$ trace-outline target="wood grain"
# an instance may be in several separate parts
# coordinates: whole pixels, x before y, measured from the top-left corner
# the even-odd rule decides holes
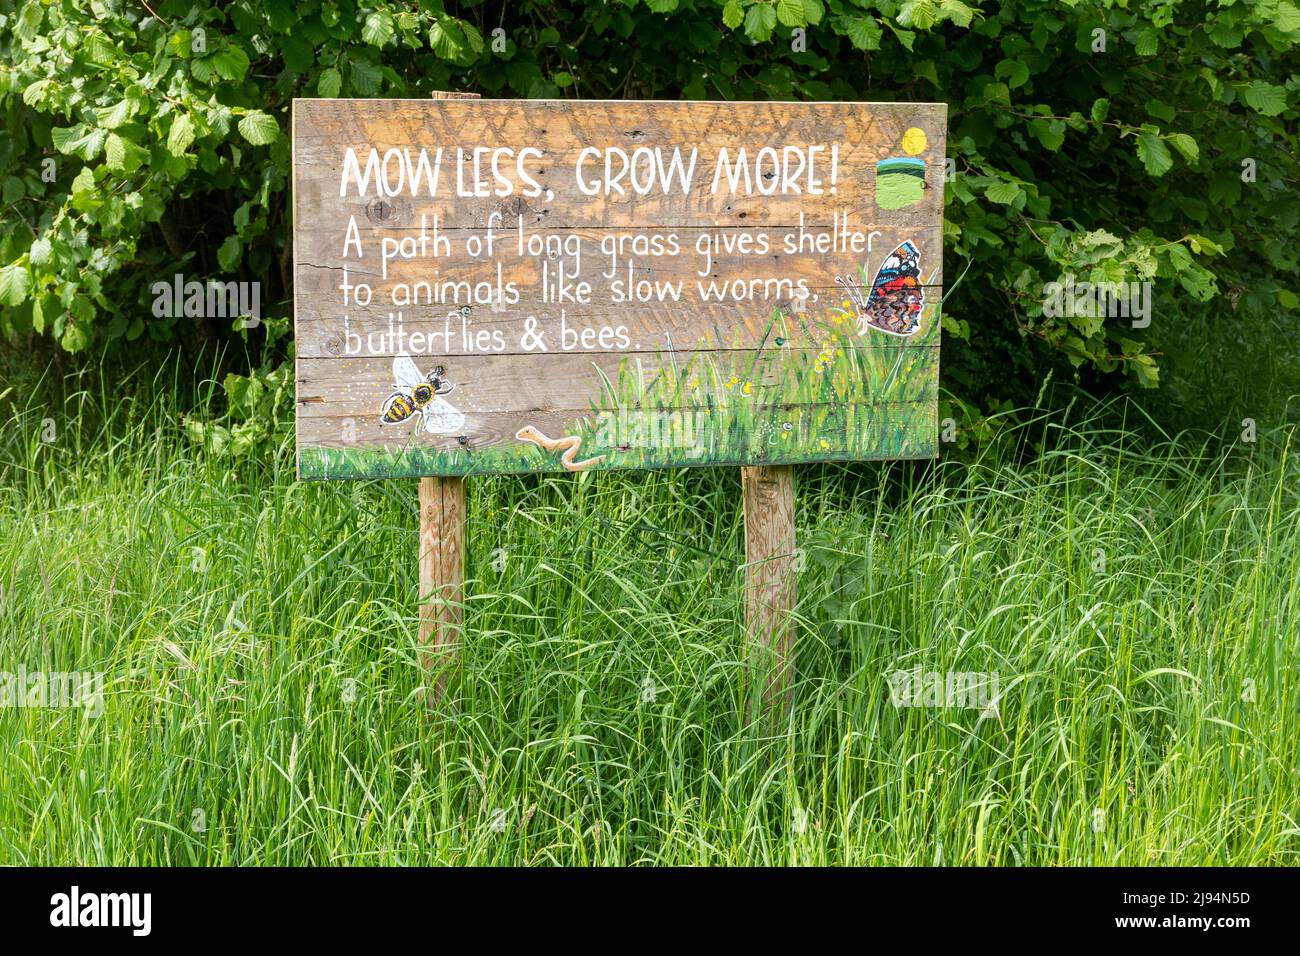
[[[419,641],[426,650],[421,663],[432,672],[433,687],[432,701],[441,699],[445,694],[458,653],[463,631],[463,565],[465,549],[465,480],[460,477],[422,477],[419,484],[420,530],[419,541]]]
[[[724,384],[734,375],[740,388],[748,381],[755,399],[778,393],[800,371],[796,359],[811,365],[817,355],[808,349],[726,350],[672,355],[658,352],[626,353],[595,352],[435,357],[420,357],[416,364],[425,373],[437,362],[443,369],[443,377],[456,386],[445,399],[467,416],[467,427],[473,430],[473,417],[494,412],[518,412],[521,421],[530,413],[552,409],[588,408],[591,399],[600,399],[605,379],[617,384],[621,371],[652,389],[661,377],[678,373],[706,391],[720,377]],[[333,359],[300,359],[298,363],[298,414],[300,420],[321,416],[343,416],[378,420],[382,404],[393,390],[393,360],[388,357],[354,357]],[[929,381],[937,376],[940,355],[937,345],[898,352],[896,361],[917,380]],[[880,394],[878,401],[898,400],[891,394]]]
[[[755,699],[750,702],[752,717],[760,701],[764,710],[775,717],[789,710],[789,691],[793,678],[794,627],[791,617],[798,593],[795,570],[794,471],[790,465],[741,468],[744,501],[746,658],[754,677]]]

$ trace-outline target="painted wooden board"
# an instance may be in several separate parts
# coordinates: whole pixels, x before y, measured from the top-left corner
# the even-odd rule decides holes
[[[296,100],[293,118],[295,301],[299,475],[319,479],[793,462],[931,456],[936,450],[946,106],[940,104],[611,102],[450,100]]]

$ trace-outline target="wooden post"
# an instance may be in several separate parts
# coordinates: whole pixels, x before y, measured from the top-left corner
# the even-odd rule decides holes
[[[745,605],[746,633],[745,660],[756,676],[764,709],[774,719],[788,712],[793,674],[792,654],[795,628],[791,618],[796,600],[794,496],[793,465],[741,467],[744,502],[745,544]]]
[[[465,480],[459,477],[425,477],[420,479],[419,614],[419,640],[426,649],[421,662],[433,672],[434,685],[428,701],[434,703],[444,695],[455,663],[463,630],[463,590],[465,543]]]
[[[431,706],[445,695],[458,655],[463,632],[463,590],[465,549],[465,479],[461,477],[422,477],[419,486],[419,642],[425,649],[421,663],[432,672],[434,684],[427,701]],[[443,92],[431,93],[433,99],[478,98],[478,94]]]

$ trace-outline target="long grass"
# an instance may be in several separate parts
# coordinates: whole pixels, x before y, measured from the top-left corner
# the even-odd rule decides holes
[[[184,443],[172,383],[81,378],[59,404],[42,404],[45,387],[11,389],[0,406],[0,670],[102,674],[103,707],[0,708],[0,864],[1295,864],[1300,853],[1300,705],[1296,677],[1300,599],[1300,479],[1291,430],[1168,439],[1122,424],[1123,406],[1039,418],[972,462],[810,466],[799,469],[800,621],[794,708],[776,731],[741,720],[740,486],[731,469],[484,478],[471,481],[466,633],[454,701],[426,712],[416,644],[416,497],[414,481],[295,483],[290,449],[235,468]],[[890,675],[912,670],[997,674],[994,706],[895,708]]]

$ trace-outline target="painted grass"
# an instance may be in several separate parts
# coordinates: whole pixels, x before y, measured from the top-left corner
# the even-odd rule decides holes
[[[972,464],[812,466],[800,470],[801,621],[795,709],[775,734],[739,722],[739,478],[723,469],[483,479],[472,482],[468,627],[458,705],[428,717],[419,705],[423,675],[415,663],[415,483],[295,483],[289,451],[230,474],[227,463],[197,458],[180,435],[168,385],[80,383],[66,402],[42,406],[34,388],[0,400],[0,670],[102,671],[106,698],[98,718],[70,709],[0,708],[0,863],[963,864],[1296,864],[1300,845],[1300,701],[1296,679],[1300,577],[1300,478],[1290,433],[1272,432],[1245,446],[1234,431],[1196,441],[1145,440],[1093,418],[1042,418]],[[911,669],[999,673],[998,711],[894,708],[888,676]],[[57,424],[54,444],[39,441],[45,417]],[[1047,450],[1022,464],[1019,453],[1043,442]]]
[[[923,458],[936,455],[939,356],[937,305],[927,305],[922,331],[905,339],[874,332],[860,336],[847,303],[821,311],[821,318],[774,312],[757,351],[665,352],[654,368],[647,368],[635,355],[625,359],[614,379],[605,378],[587,416],[574,421],[566,433],[583,437],[582,457],[604,456],[594,470],[672,468],[684,466]],[[402,449],[310,448],[299,453],[299,474],[306,479],[389,476],[514,474],[562,470],[558,457],[526,444],[511,441],[481,449],[424,446]]]

